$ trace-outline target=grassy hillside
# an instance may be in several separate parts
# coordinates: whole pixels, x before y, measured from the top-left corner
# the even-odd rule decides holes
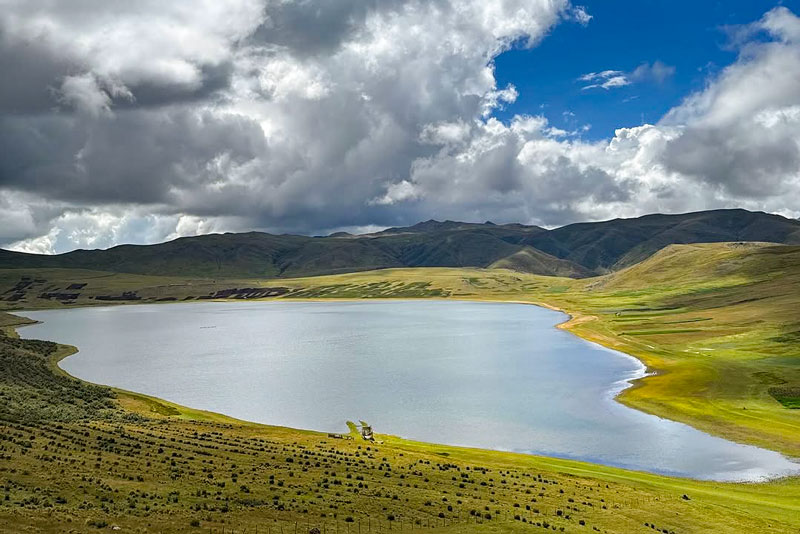
[[[318,433],[245,423],[132,393],[94,386],[69,378],[53,365],[71,349],[46,342],[0,338],[0,488],[0,532],[97,532],[115,528],[123,532],[259,532],[310,532],[313,527],[326,532],[428,531],[433,532],[695,532],[791,532],[800,528],[800,482],[787,480],[761,484],[716,484],[674,479],[569,461],[411,442],[380,434],[376,444],[345,433],[346,440]]]
[[[408,266],[484,267],[501,258],[511,255],[522,247],[505,241],[508,232],[487,228],[436,231],[432,233],[403,233],[366,237],[342,236],[329,237],[281,236],[259,233],[210,235],[179,239],[167,243],[145,246],[124,245],[107,250],[77,251],[55,256],[33,255],[0,250],[0,268],[66,268],[138,274],[232,278],[241,277],[292,277]],[[524,230],[512,230],[513,235],[527,235]]]
[[[584,278],[592,276],[592,271],[575,263],[560,259],[527,246],[520,250],[491,264],[488,268],[499,269],[506,269],[520,272],[541,274],[541,275],[577,278]]]
[[[800,244],[800,222],[776,215],[734,209],[730,210],[716,210],[678,215],[663,215],[657,214],[629,219],[617,219],[605,222],[573,224],[531,237],[526,243],[544,252],[579,264],[587,268],[601,272],[622,268],[643,260],[667,245],[674,244],[717,242],[754,241],[793,244]]]
[[[0,416],[0,486],[8,497],[0,502],[0,532],[61,531],[64,524],[81,532],[108,525],[168,532],[196,531],[195,520],[201,528],[293,531],[295,520],[301,528],[382,530],[461,532],[553,531],[578,532],[797,532],[800,528],[800,479],[757,484],[701,483],[560,460],[410,442],[382,435],[379,446],[315,433],[243,423],[131,393],[99,388],[66,378],[52,364],[69,349],[3,337],[0,341],[0,392],[4,400]],[[564,327],[584,337],[640,357],[655,374],[623,393],[622,402],[646,411],[685,422],[715,434],[800,456],[800,290],[800,247],[727,243],[671,246],[643,262],[607,276],[580,280],[532,275],[501,269],[418,268],[385,270],[294,279],[191,279],[118,274],[81,270],[48,269],[0,270],[0,301],[5,310],[207,298],[371,298],[452,298],[526,301],[560,307],[574,316]],[[96,297],[127,294],[139,300],[107,301]],[[0,314],[0,324],[13,325],[18,319]],[[41,296],[69,292],[70,300]]]
[[[575,332],[638,356],[660,373],[623,394],[623,402],[646,411],[685,421],[711,432],[800,455],[800,412],[792,409],[800,395],[800,247],[745,244],[671,246],[642,263],[582,286],[583,292],[565,298],[565,306],[574,305],[599,319],[576,325]]]
[[[393,228],[379,233],[357,236],[341,233],[326,237],[275,235],[256,232],[192,237],[150,246],[123,245],[106,250],[80,250],[54,256],[23,254],[0,250],[0,268],[64,268],[162,276],[221,278],[277,277],[284,278],[401,267],[486,267],[499,266],[533,274],[585,277],[625,267],[642,260],[669,244],[682,243],[731,241],[765,241],[781,243],[800,243],[800,222],[773,215],[736,210],[720,210],[680,215],[654,215],[633,219],[620,219],[599,223],[576,224],[553,230],[515,224],[502,225],[428,221],[406,228]]]

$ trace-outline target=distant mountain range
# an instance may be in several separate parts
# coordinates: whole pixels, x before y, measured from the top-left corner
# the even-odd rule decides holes
[[[474,267],[505,268],[537,274],[576,277],[587,277],[617,270],[639,262],[670,244],[747,241],[800,244],[800,221],[766,213],[732,209],[673,215],[655,215],[593,223],[578,223],[551,230],[518,224],[468,223],[430,220],[409,227],[388,229],[377,233],[360,235],[340,233],[325,237],[278,235],[257,232],[217,234],[182,238],[156,245],[123,245],[104,250],[80,250],[58,255],[39,255],[0,250],[0,268],[73,268],[153,275],[217,277],[295,277],[397,267]]]

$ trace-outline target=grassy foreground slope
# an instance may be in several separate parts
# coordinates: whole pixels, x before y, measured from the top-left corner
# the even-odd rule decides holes
[[[565,531],[570,532],[797,532],[800,528],[800,479],[757,484],[702,483],[553,459],[408,442],[386,436],[378,447],[359,440],[332,439],[325,435],[240,422],[131,393],[92,386],[66,377],[52,364],[69,350],[49,343],[1,337],[0,350],[0,531],[86,532],[116,524],[126,531],[175,532],[222,527],[277,532],[317,527],[328,532],[428,529],[445,532]],[[673,246],[642,263],[606,277],[581,280],[528,275],[500,269],[395,269],[312,278],[272,280],[195,280],[54,269],[0,271],[0,289],[6,309],[212,298],[244,298],[274,293],[273,298],[454,298],[537,302],[564,309],[574,316],[565,326],[580,335],[638,356],[658,373],[625,392],[622,402],[740,440],[800,455],[800,410],[792,409],[800,379],[800,305],[800,247],[762,245],[720,244]],[[13,326],[17,318],[0,313],[0,325]],[[138,300],[106,301],[97,296],[127,296]],[[70,291],[70,298],[41,297]]]
[[[411,442],[383,435],[379,443],[333,438],[325,434],[252,424],[190,409],[140,395],[87,384],[60,373],[54,363],[72,350],[48,342],[13,339],[2,335],[0,345],[0,532],[159,532],[311,532],[315,527],[322,532],[602,532],[796,532],[800,525],[800,482],[794,479],[760,484],[718,484],[676,479],[563,460]]]

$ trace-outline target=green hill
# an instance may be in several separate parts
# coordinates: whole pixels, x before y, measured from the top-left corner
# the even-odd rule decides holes
[[[525,241],[529,245],[559,258],[565,259],[599,272],[620,269],[643,260],[664,247],[673,244],[755,241],[790,244],[800,244],[800,222],[777,215],[738,209],[726,210],[716,210],[676,215],[653,214],[637,218],[612,220],[603,222],[574,224],[533,236]]]
[[[534,274],[586,277],[620,269],[638,262],[670,244],[739,241],[761,241],[792,244],[800,242],[800,222],[776,215],[742,210],[718,210],[680,215],[650,215],[638,218],[575,224],[552,230],[517,224],[472,223],[428,221],[407,228],[393,228],[377,233],[356,236],[344,233],[321,237],[261,233],[217,234],[183,238],[155,245],[124,245],[105,250],[78,250],[54,256],[26,254],[0,250],[0,268],[53,268],[86,269],[135,274],[212,277],[295,277],[400,267],[501,267]]]
[[[578,264],[549,255],[534,248],[526,246],[520,250],[491,264],[489,268],[508,269],[521,272],[540,274],[550,276],[558,276],[576,278],[592,277],[592,271]]]

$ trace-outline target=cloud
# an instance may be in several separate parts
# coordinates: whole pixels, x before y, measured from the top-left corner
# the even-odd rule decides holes
[[[668,146],[663,155],[664,162],[670,169],[693,178],[730,195],[754,199],[797,199],[800,188],[800,95],[797,91],[797,80],[800,75],[800,19],[783,7],[777,7],[749,28],[760,28],[774,39],[767,41],[758,40],[742,43],[738,61],[724,70],[705,90],[689,96],[680,106],[670,111],[661,122],[665,125],[682,125],[682,135]]]
[[[579,78],[579,81],[590,82],[595,82],[585,86],[581,89],[587,90],[595,88],[610,89],[630,85],[631,82],[628,78],[626,74],[621,71],[610,70],[599,72],[594,72],[583,75]]]
[[[20,112],[0,116],[0,140],[9,151],[0,160],[0,188],[38,196],[46,204],[122,215],[124,208],[206,218],[242,217],[252,227],[312,233],[324,228],[392,223],[405,218],[368,201],[379,196],[384,186],[406,178],[414,161],[434,151],[421,137],[428,125],[460,118],[470,122],[517,98],[514,87],[497,88],[491,59],[513,45],[533,46],[553,25],[570,14],[567,0],[481,2],[464,0],[329,3],[240,0],[223,6],[213,1],[202,6],[146,2],[133,7],[121,2],[38,5],[13,1],[0,16],[0,27],[9,53],[35,41],[53,67],[29,82],[49,88],[37,102],[14,105]],[[122,224],[114,239],[151,239],[136,227]],[[68,249],[64,231],[53,250]],[[52,228],[66,225],[65,219],[51,218]]]
[[[602,149],[598,146],[587,145],[561,138],[561,133],[550,128],[546,119],[538,116],[516,116],[508,126],[495,119],[473,122],[468,142],[456,145],[443,144],[436,154],[416,161],[409,180],[388,189],[381,201],[385,203],[412,202],[423,212],[437,212],[442,217],[453,217],[458,213],[468,213],[471,220],[484,220],[492,216],[505,220],[541,221],[579,214],[583,205],[595,203],[599,205],[625,202],[630,197],[623,181],[618,181],[592,161],[601,157]]]
[[[87,104],[103,107],[120,97],[127,101],[133,93],[140,104],[158,104],[164,101],[202,95],[220,85],[218,78],[238,41],[251,33],[264,18],[264,7],[258,0],[239,0],[223,3],[208,0],[187,4],[146,0],[135,4],[114,0],[99,4],[91,2],[28,2],[24,0],[7,0],[0,15],[0,64],[11,62],[29,64],[41,58],[46,62],[40,67],[27,67],[22,70],[22,80],[15,82],[21,87],[30,87],[39,97],[40,110],[45,111],[55,104]],[[49,100],[42,98],[43,91],[51,94]]]
[[[721,29],[726,33],[729,40],[727,48],[733,50],[744,49],[753,44],[757,44],[764,41],[758,37],[765,36],[769,39],[776,39],[786,43],[797,43],[800,39],[800,28],[796,15],[784,6],[778,6],[768,12],[759,20],[749,24],[729,25],[722,26]]]
[[[535,46],[562,19],[589,22],[589,14],[565,0],[451,0],[335,1],[238,0],[226,3],[102,2],[8,2],[0,14],[0,70],[17,73],[0,81],[0,245],[56,253],[76,247],[103,247],[124,242],[146,243],[197,233],[253,229],[320,234],[337,228],[381,228],[432,218],[508,221],[555,225],[581,220],[737,205],[797,215],[800,96],[795,89],[800,70],[796,16],[779,7],[746,29],[752,37],[740,41],[738,59],[654,125],[618,129],[613,139],[586,143],[578,133],[556,129],[539,115],[517,115],[502,123],[493,112],[518,98],[515,86],[497,87],[493,59],[513,46]],[[672,68],[657,62],[629,71],[590,72],[583,81],[600,87],[668,79]]]
[[[574,20],[580,24],[584,26],[588,25],[591,20],[592,20],[593,16],[589,14],[584,6],[574,6],[571,13]]]
[[[756,28],[760,28],[785,43],[792,44],[797,44],[800,40],[800,19],[786,7],[782,6],[778,6],[765,14],[761,20],[753,25]]]
[[[649,81],[661,84],[675,74],[675,67],[667,65],[657,59],[652,64],[645,62],[640,65],[630,73],[629,77],[634,82]]]
[[[60,250],[78,248],[91,249],[106,248],[122,243],[145,244],[215,232],[233,231],[246,229],[235,219],[207,219],[199,217],[183,215],[165,215],[117,206],[104,209],[67,209],[58,215],[46,234],[12,243],[7,248],[14,251],[44,254],[52,254]]]
[[[578,78],[579,81],[588,82],[593,82],[583,87],[582,90],[588,90],[596,88],[601,88],[607,90],[626,86],[634,83],[645,82],[652,82],[660,84],[673,75],[675,71],[675,67],[667,65],[657,60],[651,64],[646,62],[640,64],[637,68],[630,72],[625,72],[617,70],[609,70],[588,73]]]
[[[543,117],[516,117],[507,126],[493,119],[472,122],[469,136],[461,133],[457,144],[439,140],[437,154],[416,161],[411,177],[399,190],[388,189],[385,198],[414,205],[421,213],[470,214],[473,220],[520,220],[548,225],[583,219],[600,219],[654,212],[682,212],[700,209],[738,206],[777,212],[796,218],[800,213],[796,206],[800,196],[800,94],[795,89],[800,70],[800,48],[793,34],[800,20],[783,8],[776,8],[756,24],[773,38],[742,43],[739,58],[698,92],[690,95],[655,125],[618,129],[611,140],[592,142],[556,135]],[[617,71],[586,74],[586,80],[611,80],[621,74]],[[658,77],[662,69],[655,64],[647,66],[647,75]]]

